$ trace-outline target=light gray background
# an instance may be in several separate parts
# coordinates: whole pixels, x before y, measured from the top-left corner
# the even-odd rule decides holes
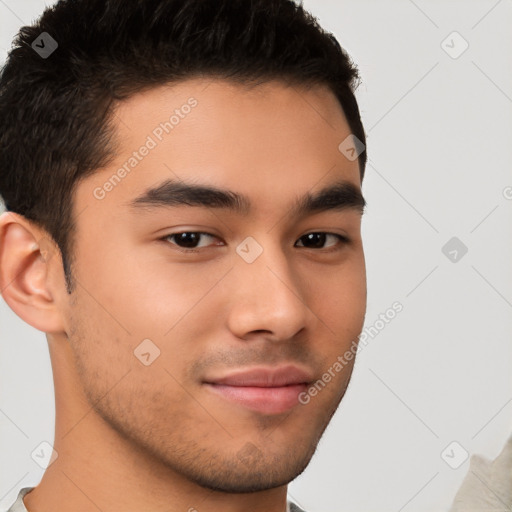
[[[468,461],[453,470],[440,455],[453,440],[469,452],[495,458],[512,430],[512,85],[511,45],[512,1],[312,0],[303,2],[327,30],[332,31],[357,64],[364,80],[357,94],[367,135],[369,161],[362,189],[370,205],[363,220],[368,280],[368,303],[366,326],[370,326],[397,300],[404,308],[359,354],[350,388],[307,470],[289,486],[289,495],[309,512],[346,511],[447,511],[467,470]],[[43,473],[29,455],[42,440],[53,443],[54,403],[50,362],[44,335],[25,324],[0,300],[0,510],[12,504],[20,487],[37,484]],[[41,0],[0,0],[0,49],[2,62],[17,28],[34,20],[46,4]],[[440,250],[454,235],[468,247],[468,253],[454,263]],[[470,45],[458,58],[453,58],[465,44],[455,31]]]

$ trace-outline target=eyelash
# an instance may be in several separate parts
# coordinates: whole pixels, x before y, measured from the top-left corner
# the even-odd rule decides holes
[[[340,245],[346,245],[350,243],[350,239],[343,235],[337,233],[325,232],[309,232],[299,238],[299,240],[310,234],[318,234],[331,235],[337,238],[340,243],[326,249],[311,249],[316,251],[331,252],[336,251],[341,249]],[[165,236],[159,239],[167,243],[170,243],[169,241],[172,237],[184,234],[195,234],[204,235],[208,236],[212,238],[219,238],[209,233],[197,231],[181,231],[183,232],[172,233]],[[171,243],[171,245],[174,245],[176,249],[180,252],[187,253],[198,253],[202,248],[195,248],[189,249],[183,248],[175,244]]]

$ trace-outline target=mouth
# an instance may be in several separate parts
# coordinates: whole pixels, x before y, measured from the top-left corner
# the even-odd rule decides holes
[[[276,368],[255,368],[234,373],[222,377],[209,379],[203,383],[207,388],[218,396],[230,402],[262,414],[281,414],[290,410],[300,403],[298,399],[299,395],[307,389],[312,380],[311,373],[295,366],[284,366]]]

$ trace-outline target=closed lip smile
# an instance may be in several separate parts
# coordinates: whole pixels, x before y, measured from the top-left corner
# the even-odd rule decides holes
[[[204,383],[210,390],[231,402],[263,414],[279,414],[289,410],[299,403],[298,397],[301,392],[305,391],[313,379],[312,373],[295,365],[287,365],[276,367],[262,367],[239,370],[223,376],[205,379]]]

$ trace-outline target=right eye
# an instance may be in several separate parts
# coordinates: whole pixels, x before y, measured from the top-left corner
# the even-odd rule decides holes
[[[198,252],[197,249],[200,248],[207,247],[207,245],[199,245],[201,238],[209,237],[210,239],[218,237],[211,234],[203,232],[184,231],[182,232],[169,234],[161,238],[161,240],[169,242],[170,240],[172,245],[176,245],[177,249],[183,252]],[[171,241],[173,238],[176,240],[174,242]]]

